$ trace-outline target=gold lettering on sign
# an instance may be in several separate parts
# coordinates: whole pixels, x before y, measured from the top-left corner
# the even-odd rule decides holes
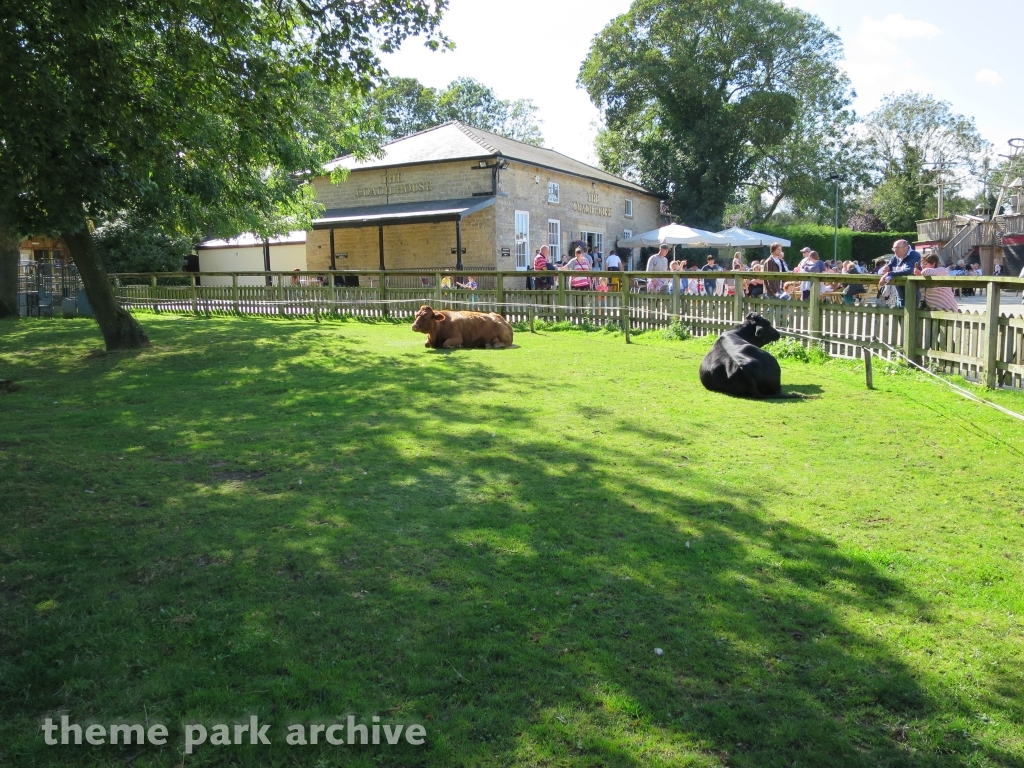
[[[580,213],[598,216],[609,217],[613,216],[611,207],[604,207],[578,201],[572,202],[572,210]],[[592,196],[588,193],[588,197]]]
[[[587,194],[587,199],[589,203],[596,203],[599,201],[597,192],[591,192]]]
[[[364,197],[385,196],[406,194],[431,191],[431,181],[415,182],[403,182],[401,173],[390,174],[386,173],[381,175],[382,184],[377,186],[357,188],[355,194],[357,198]]]

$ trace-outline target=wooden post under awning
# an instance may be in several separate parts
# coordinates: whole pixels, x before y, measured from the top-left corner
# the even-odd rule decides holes
[[[379,257],[379,268],[382,273],[385,269],[384,248],[384,230],[383,226],[379,226],[378,229]]]
[[[333,227],[329,231],[330,257],[330,270],[336,270],[336,262],[335,239],[335,231]]]
[[[455,221],[456,235],[456,249],[457,259],[456,270],[463,270],[462,249],[461,224],[461,217],[457,217]]]

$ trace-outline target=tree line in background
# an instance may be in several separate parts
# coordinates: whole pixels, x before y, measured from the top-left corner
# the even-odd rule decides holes
[[[936,184],[945,183],[945,213],[973,213],[976,204],[991,208],[995,201],[992,189],[1010,169],[993,166],[972,119],[954,113],[949,104],[918,93],[890,94],[876,110],[860,120],[850,107],[855,93],[838,64],[842,56],[840,40],[815,15],[769,0],[635,0],[629,11],[613,20],[596,36],[578,78],[605,119],[596,144],[602,166],[664,194],[673,215],[691,226],[832,223],[839,184],[839,219],[857,229],[913,231],[915,221],[936,215]],[[981,189],[978,194],[961,196],[965,189]]]

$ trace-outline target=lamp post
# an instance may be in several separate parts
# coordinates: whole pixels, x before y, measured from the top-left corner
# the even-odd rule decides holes
[[[829,178],[834,182],[836,187],[835,200],[834,246],[833,267],[838,263],[838,225],[839,203],[839,194],[840,184],[846,180],[846,174],[832,173]]]

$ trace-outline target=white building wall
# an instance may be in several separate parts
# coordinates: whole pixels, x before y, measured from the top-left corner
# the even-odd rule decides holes
[[[200,272],[227,272],[264,271],[263,245],[252,246],[197,249]],[[270,263],[272,271],[291,271],[295,269],[307,270],[306,243],[270,244]],[[210,286],[229,286],[233,283],[230,276],[214,277],[202,276],[202,284]],[[238,285],[265,285],[265,278],[261,276],[245,276],[238,278]]]

